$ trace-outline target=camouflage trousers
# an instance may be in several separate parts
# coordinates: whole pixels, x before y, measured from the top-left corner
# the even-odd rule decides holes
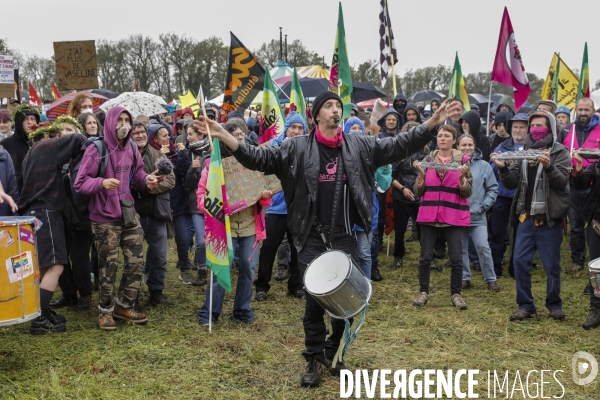
[[[96,248],[98,252],[99,282],[100,286],[99,301],[99,309],[104,312],[113,312],[115,302],[121,306],[127,308],[132,307],[136,300],[140,286],[143,268],[143,232],[138,215],[136,215],[137,226],[125,229],[120,222],[108,223],[101,223],[92,221],[92,226]],[[123,250],[124,260],[123,273],[115,301],[115,283],[118,266],[118,250],[120,246]]]

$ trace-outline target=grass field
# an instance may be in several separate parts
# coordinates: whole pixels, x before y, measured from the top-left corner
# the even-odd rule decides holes
[[[227,294],[221,319],[209,335],[207,327],[198,326],[196,312],[204,298],[205,289],[182,285],[174,266],[174,244],[171,240],[166,294],[178,304],[171,308],[150,308],[143,299],[142,304],[149,315],[149,322],[145,327],[119,323],[117,332],[102,332],[97,327],[95,310],[81,313],[66,309],[60,311],[68,318],[66,334],[51,334],[35,337],[28,333],[29,324],[0,328],[0,399],[7,399],[323,399],[339,399],[340,381],[327,373],[319,389],[301,389],[298,383],[306,364],[300,354],[304,347],[302,326],[303,302],[287,296],[285,283],[275,283],[266,302],[251,304],[258,319],[254,325],[242,326],[230,320],[233,297]],[[486,290],[480,272],[474,272],[473,287],[462,293],[469,310],[460,312],[450,305],[448,269],[432,275],[430,303],[423,309],[416,309],[410,304],[418,289],[417,270],[418,244],[408,243],[411,253],[406,256],[403,269],[390,271],[391,257],[386,259],[385,250],[380,257],[383,281],[374,283],[374,295],[365,324],[345,360],[350,369],[444,369],[479,369],[478,398],[487,398],[487,370],[496,370],[500,376],[509,370],[511,390],[518,370],[525,392],[515,391],[512,398],[528,396],[526,376],[530,370],[564,370],[556,375],[565,390],[546,372],[543,396],[570,399],[600,399],[600,376],[589,386],[576,386],[571,377],[571,356],[578,351],[588,351],[600,361],[600,330],[585,331],[579,326],[586,319],[589,299],[581,293],[589,274],[563,275],[562,297],[567,318],[562,323],[551,320],[543,307],[545,295],[545,277],[542,267],[533,272],[534,295],[539,312],[537,319],[516,323],[508,321],[510,314],[516,310],[514,280],[505,277],[498,280],[503,290],[495,294]],[[528,398],[542,398],[539,392],[540,372],[530,375]],[[562,266],[570,266],[570,254],[562,250]],[[497,393],[497,398],[506,398],[506,394]],[[145,286],[140,293],[147,298]]]

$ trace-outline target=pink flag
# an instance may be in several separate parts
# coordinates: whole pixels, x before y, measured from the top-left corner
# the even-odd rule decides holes
[[[506,7],[505,6],[500,32],[494,65],[491,77],[491,80],[500,83],[514,87],[514,96],[515,108],[518,110],[526,101],[531,90],[522,60],[520,51],[516,42],[512,24]]]

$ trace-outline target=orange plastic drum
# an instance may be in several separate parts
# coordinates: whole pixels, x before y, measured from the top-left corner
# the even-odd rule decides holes
[[[6,326],[30,321],[40,315],[39,282],[39,273],[36,249],[36,241],[35,228],[39,221],[34,217],[0,217],[0,326]]]

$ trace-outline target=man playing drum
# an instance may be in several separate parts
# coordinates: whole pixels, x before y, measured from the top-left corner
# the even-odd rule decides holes
[[[371,229],[372,194],[375,172],[378,167],[398,161],[423,148],[437,133],[436,125],[447,119],[447,111],[445,102],[427,123],[414,128],[406,134],[379,140],[359,135],[344,136],[340,126],[343,110],[341,99],[333,92],[325,92],[314,98],[313,113],[316,123],[313,134],[282,142],[279,146],[252,147],[238,141],[214,121],[195,121],[193,126],[205,133],[208,124],[212,135],[223,142],[241,164],[250,169],[262,171],[266,174],[275,174],[281,181],[288,209],[288,226],[293,235],[293,244],[298,251],[298,262],[300,273],[304,273],[311,261],[330,248],[341,250],[351,255],[358,265],[358,255],[351,229],[356,222],[367,234]],[[326,341],[327,330],[323,318],[325,310],[311,296],[307,296],[305,312],[303,321],[306,348],[302,353],[308,363],[300,384],[305,387],[315,387],[319,385],[322,372],[322,365],[326,365],[334,375],[347,368],[341,362],[331,365],[345,327],[344,321],[336,319],[332,323],[333,332]],[[323,232],[324,239],[316,232],[320,228]]]

